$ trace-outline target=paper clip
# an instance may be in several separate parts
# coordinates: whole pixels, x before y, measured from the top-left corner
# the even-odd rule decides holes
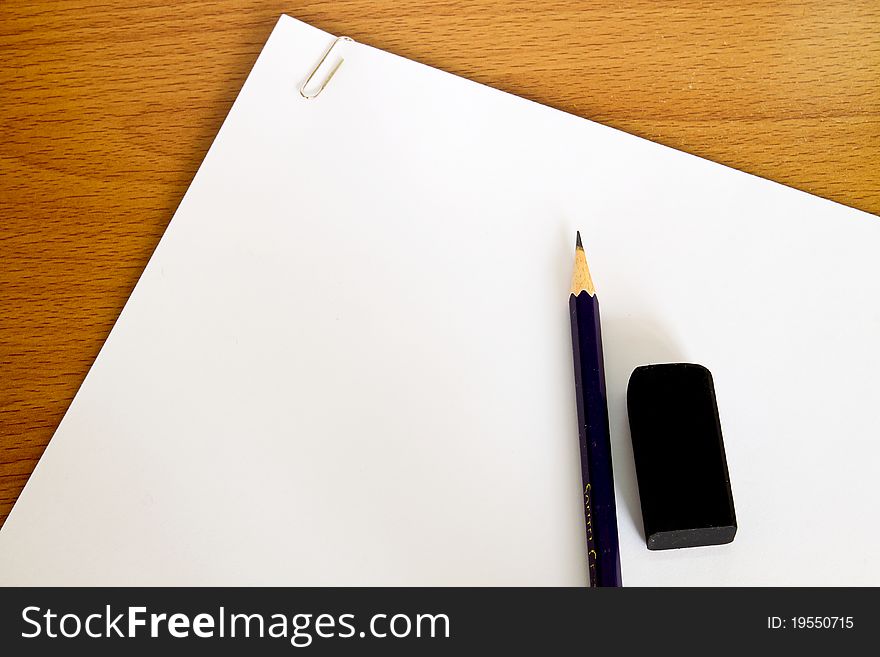
[[[308,100],[316,98],[322,92],[344,61],[344,58],[340,57],[338,61],[333,67],[318,88],[312,93],[306,93],[307,88],[311,82],[331,53],[341,41],[353,42],[352,38],[345,36],[340,36],[334,40],[321,59],[311,72],[307,78],[301,85],[299,89],[299,93],[303,98]]]

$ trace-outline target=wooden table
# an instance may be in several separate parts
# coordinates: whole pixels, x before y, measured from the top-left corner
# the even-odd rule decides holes
[[[880,4],[873,0],[678,2],[483,1],[463,2],[337,0],[307,2],[138,0],[126,2],[3,0],[0,9],[2,55],[0,124],[0,523],[6,517],[97,353],[196,170],[279,14],[285,12],[325,29],[657,141],[875,213],[880,213]]]

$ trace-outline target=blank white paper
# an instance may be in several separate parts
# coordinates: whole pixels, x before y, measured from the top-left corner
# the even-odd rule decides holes
[[[575,230],[581,231],[601,303],[624,585],[880,585],[877,477],[880,350],[880,222],[873,216],[643,140],[356,43],[340,45],[345,61],[319,98],[307,102],[297,90],[335,37],[282,16],[115,326],[0,534],[0,584],[48,585],[586,585],[587,578],[568,303]],[[627,377],[637,365],[672,361],[702,362],[714,373],[739,529],[731,545],[660,552],[645,549],[625,408]]]

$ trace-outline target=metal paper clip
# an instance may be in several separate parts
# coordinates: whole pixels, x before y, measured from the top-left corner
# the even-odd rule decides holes
[[[301,85],[299,89],[300,95],[305,99],[314,99],[322,92],[344,61],[344,58],[340,57],[338,61],[329,72],[320,85],[313,93],[306,93],[307,88],[332,52],[341,41],[353,42],[352,38],[345,36],[340,36],[334,40],[321,59],[311,72],[307,78]]]

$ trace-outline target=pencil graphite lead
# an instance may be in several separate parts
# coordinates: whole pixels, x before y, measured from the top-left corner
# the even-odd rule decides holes
[[[576,236],[576,248],[583,249],[580,233],[581,232],[577,231]]]

